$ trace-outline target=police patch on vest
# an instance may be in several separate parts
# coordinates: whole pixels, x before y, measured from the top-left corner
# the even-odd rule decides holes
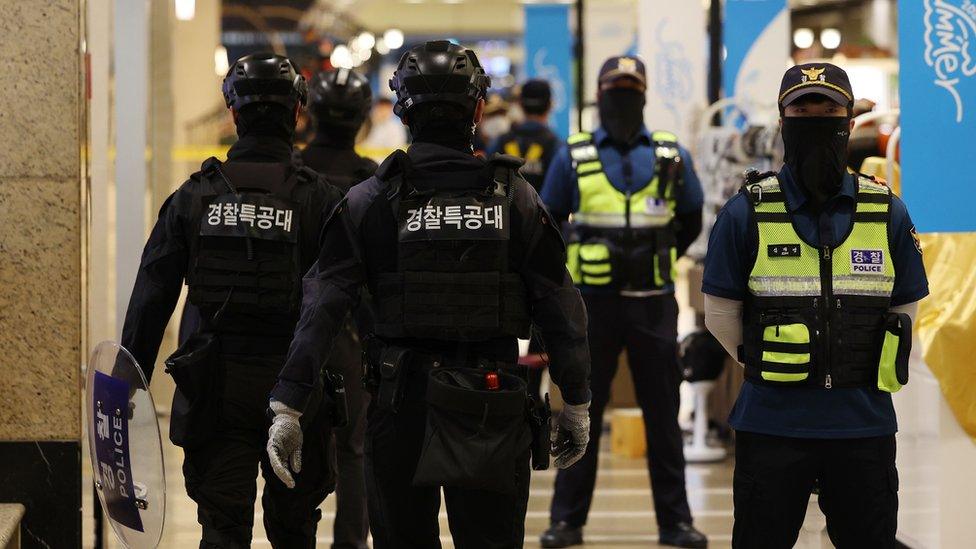
[[[271,195],[252,193],[241,193],[240,195],[226,194],[215,197],[208,205],[201,223],[200,235],[204,236],[247,237],[265,240],[293,242],[297,242],[297,218],[295,214],[295,203]]]
[[[801,257],[801,248],[799,244],[773,244],[767,246],[767,253],[768,257]]]
[[[851,252],[851,268],[853,273],[858,274],[876,274],[881,275],[884,271],[884,254],[882,250],[873,250],[853,249]]]
[[[399,220],[399,241],[404,242],[427,240],[507,240],[509,236],[509,210],[506,197],[494,197],[484,200],[474,197],[449,198],[441,197],[434,197],[425,203],[414,201],[406,202],[402,205]]]

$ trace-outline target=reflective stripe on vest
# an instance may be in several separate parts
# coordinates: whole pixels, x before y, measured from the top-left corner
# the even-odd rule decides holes
[[[755,208],[759,239],[757,258],[748,280],[748,289],[756,297],[821,296],[820,262],[818,250],[802,240],[794,229],[777,178],[770,177],[748,188],[759,201]],[[890,296],[894,283],[894,268],[888,242],[888,187],[862,177],[859,182],[856,210],[851,231],[847,238],[832,251],[832,295]]]

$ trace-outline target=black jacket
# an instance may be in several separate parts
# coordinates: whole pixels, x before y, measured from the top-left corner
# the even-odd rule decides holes
[[[374,294],[379,273],[396,271],[398,235],[397,221],[388,198],[389,185],[377,176],[353,188],[329,221],[322,238],[323,244],[318,262],[305,278],[302,312],[279,382],[272,394],[273,398],[299,410],[304,409],[322,364],[327,360],[334,339],[348,312],[360,300],[360,291],[365,286]],[[509,259],[513,269],[521,275],[528,290],[532,321],[539,329],[546,343],[552,363],[552,375],[567,402],[578,404],[589,400],[589,350],[587,345],[585,308],[565,266],[565,247],[557,228],[532,187],[519,181],[515,189],[511,226]],[[416,143],[408,150],[414,179],[448,177],[452,184],[469,177],[474,188],[486,168],[485,161],[471,154],[429,143]],[[514,363],[517,358],[516,338],[501,338],[480,344],[473,352]],[[429,348],[437,343],[426,341],[398,342],[412,347]]]
[[[190,255],[193,221],[190,217],[195,205],[213,188],[200,172],[196,172],[164,202],[145,247],[125,318],[121,342],[142,367],[147,379],[151,378],[163,334],[177,302],[192,259]],[[302,225],[300,260],[303,273],[313,264],[318,254],[319,240],[324,221],[341,197],[340,192],[321,177],[296,197],[302,206],[302,219],[313,220]],[[282,139],[247,136],[240,139],[228,153],[228,165],[237,162],[291,162],[292,147]],[[221,319],[221,326],[246,337],[260,338],[272,334],[277,335],[291,333],[297,320],[297,314],[287,318],[269,318],[263,315],[240,315],[240,318]],[[208,326],[209,318],[194,318],[196,314],[192,309],[184,318],[189,317],[189,326]]]
[[[300,154],[301,161],[306,166],[322,174],[326,175],[330,183],[336,186],[344,194],[355,185],[373,176],[378,166],[373,160],[361,156],[351,147],[339,147],[324,141],[314,140]]]

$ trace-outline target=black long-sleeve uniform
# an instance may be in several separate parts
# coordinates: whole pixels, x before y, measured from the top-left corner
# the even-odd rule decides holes
[[[391,202],[391,185],[384,180],[392,160],[380,167],[378,175],[353,188],[327,225],[318,264],[306,278],[301,318],[273,398],[299,410],[304,408],[319,369],[325,361],[349,310],[355,305],[364,286],[376,297],[382,275],[398,270],[398,224]],[[583,303],[565,267],[565,249],[561,236],[532,186],[516,177],[510,214],[508,248],[509,272],[520,274],[526,288],[530,317],[549,345],[553,376],[567,402],[578,404],[589,401],[589,352],[586,339],[586,316]],[[370,522],[376,549],[437,546],[440,487],[411,485],[424,442],[427,408],[424,395],[427,384],[424,370],[407,368],[405,372],[403,402],[396,412],[374,401],[369,406],[365,445],[365,466]],[[517,459],[514,494],[447,486],[443,488],[453,539],[458,547],[513,547],[522,545],[529,483],[529,459],[527,452]],[[431,143],[416,143],[408,150],[410,184],[427,189],[484,188],[487,162],[471,154]],[[515,365],[518,353],[516,337],[500,337],[484,341],[462,343],[414,338],[384,339],[387,344],[448,356],[465,356]]]
[[[256,493],[255,477],[259,462],[267,482],[263,499],[265,526],[273,545],[293,547],[314,545],[318,505],[332,489],[334,479],[328,456],[327,428],[321,415],[309,418],[310,429],[324,434],[307,438],[303,472],[297,476],[298,488],[289,491],[270,470],[264,450],[269,423],[265,413],[268,395],[284,360],[284,353],[298,317],[296,303],[295,312],[274,314],[246,310],[224,311],[217,323],[213,322],[214,311],[193,309],[186,315],[195,331],[215,333],[220,349],[216,365],[220,378],[217,390],[203,398],[211,399],[214,418],[207,427],[179,389],[174,396],[171,437],[185,446],[184,473],[187,492],[198,504],[198,519],[203,528],[201,547],[245,547],[250,543]],[[201,172],[196,173],[166,200],[146,245],[126,315],[121,342],[132,353],[150,379],[163,334],[194,261],[195,224],[193,218],[207,195],[221,194]],[[304,272],[316,259],[323,223],[341,195],[321,178],[302,185],[292,197],[298,204],[299,266]],[[230,151],[223,169],[232,180],[239,163],[291,163],[292,146],[283,139],[251,135],[241,138]],[[194,431],[207,442],[188,444],[186,434]]]
[[[376,176],[351,189],[342,206],[337,208],[323,235],[323,243],[318,262],[305,278],[301,317],[273,398],[299,410],[304,408],[313,387],[316,373],[327,359],[335,337],[348,311],[358,302],[361,288],[366,287],[374,294],[379,273],[395,271],[397,258],[397,224],[387,194],[387,185]],[[515,190],[510,248],[510,258],[528,288],[532,320],[545,339],[552,364],[552,376],[567,402],[578,404],[588,401],[589,352],[586,341],[586,315],[581,299],[565,267],[565,247],[557,228],[534,190],[529,185],[519,184]],[[485,161],[468,153],[435,144],[417,143],[410,147],[408,153],[417,179],[449,172],[455,179],[465,174],[473,181],[485,170]],[[517,358],[517,343],[514,337],[480,343],[478,349],[468,351],[515,362]],[[400,342],[410,347],[435,348],[444,343],[425,341]]]
[[[362,384],[362,347],[359,335],[369,332],[372,322],[367,299],[355,311],[355,322],[347,321],[339,333],[326,367],[331,371],[339,373],[344,377],[347,408],[347,425],[333,429],[337,471],[336,494],[337,500],[333,531],[335,549],[366,549],[369,530],[364,469],[364,444],[366,425],[366,412],[369,396]],[[320,128],[318,134],[300,154],[302,164],[326,176],[344,194],[357,184],[373,176],[378,166],[375,162],[356,153],[352,140],[335,139],[325,128]]]

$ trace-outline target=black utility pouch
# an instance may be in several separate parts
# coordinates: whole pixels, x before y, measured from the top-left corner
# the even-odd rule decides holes
[[[912,324],[910,315],[902,313],[887,313],[885,320],[885,329],[882,337],[878,368],[877,387],[879,391],[891,393],[897,392],[908,383],[909,371],[909,362],[912,340]]]
[[[546,470],[550,467],[551,435],[551,410],[548,392],[546,393],[542,401],[537,403],[533,399],[529,398],[529,417],[533,440],[532,445],[532,468],[537,471]]]
[[[330,407],[330,414],[333,428],[340,428],[348,425],[349,417],[348,406],[345,389],[344,378],[341,374],[326,371],[326,387],[330,397],[331,402]]]
[[[378,406],[394,413],[398,412],[403,396],[407,376],[405,371],[410,353],[410,349],[399,347],[385,346],[379,354],[379,362],[376,366],[379,375]]]
[[[222,379],[222,367],[219,355],[219,343],[214,333],[194,333],[165,362],[165,369],[173,378],[177,387],[177,392],[174,396],[174,403],[170,429],[170,439],[175,445],[187,448],[192,448],[210,440],[217,427]]]
[[[485,386],[485,370],[472,368],[456,368],[442,367],[433,369],[429,374],[426,398],[428,407],[425,438],[422,452],[413,481],[414,486],[442,486],[490,491],[510,494],[516,491],[522,460],[527,459],[532,440],[531,430],[526,417],[527,397],[525,381],[514,375],[498,372],[499,389],[487,390]]]

